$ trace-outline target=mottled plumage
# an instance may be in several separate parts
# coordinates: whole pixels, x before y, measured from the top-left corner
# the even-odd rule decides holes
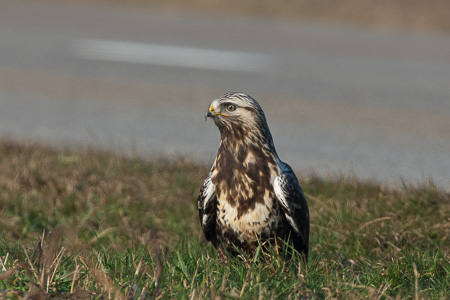
[[[306,260],[308,252],[309,228],[309,213],[307,203],[297,178],[289,165],[280,160],[275,149],[270,131],[263,111],[257,102],[248,95],[240,93],[228,93],[212,102],[205,117],[212,117],[221,134],[221,140],[216,159],[200,190],[198,201],[199,217],[205,236],[219,251],[219,258],[224,259],[223,250],[234,253],[236,247],[251,255],[257,244],[256,240],[267,241],[281,249],[284,241],[290,241],[296,250],[303,254]]]

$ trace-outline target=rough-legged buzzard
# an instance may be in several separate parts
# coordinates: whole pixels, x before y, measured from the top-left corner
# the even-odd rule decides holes
[[[308,206],[298,180],[290,166],[279,159],[272,138],[264,113],[259,104],[251,96],[241,93],[228,93],[212,102],[205,116],[213,119],[221,134],[221,138],[217,156],[209,174],[201,187],[198,202],[200,222],[206,238],[218,249],[219,259],[226,260],[223,249],[233,254],[237,248],[249,254],[255,249],[258,241],[268,242],[279,250],[288,242],[307,259],[310,227]]]

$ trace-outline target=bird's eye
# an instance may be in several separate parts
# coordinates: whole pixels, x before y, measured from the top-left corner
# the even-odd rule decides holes
[[[236,110],[236,105],[232,104],[228,104],[226,107],[227,111],[232,112]]]

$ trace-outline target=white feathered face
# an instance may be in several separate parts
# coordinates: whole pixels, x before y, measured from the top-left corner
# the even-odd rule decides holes
[[[254,127],[259,127],[258,125],[264,117],[264,114],[258,103],[248,95],[240,93],[228,93],[217,99],[213,100],[204,118],[210,117],[213,118],[216,124],[219,128],[226,127],[232,129],[237,126]]]
[[[271,134],[263,111],[259,104],[253,98],[246,94],[240,93],[228,93],[217,99],[212,102],[204,118],[212,117],[221,134],[221,143],[224,144],[238,146],[241,144],[257,144],[276,153]]]

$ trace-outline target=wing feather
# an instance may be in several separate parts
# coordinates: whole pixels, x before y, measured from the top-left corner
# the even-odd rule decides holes
[[[211,182],[210,173],[204,181],[200,189],[200,192],[198,196],[198,205],[199,217],[203,231],[207,240],[212,241],[215,245],[216,235],[216,229],[217,201],[216,196],[214,190],[214,184]]]
[[[307,203],[303,192],[296,176],[289,165],[282,163],[282,173],[275,178],[273,185],[274,191],[278,201],[281,205],[287,221],[295,233],[293,237],[294,247],[297,251],[303,253],[307,256],[308,252],[309,236],[309,212]]]

